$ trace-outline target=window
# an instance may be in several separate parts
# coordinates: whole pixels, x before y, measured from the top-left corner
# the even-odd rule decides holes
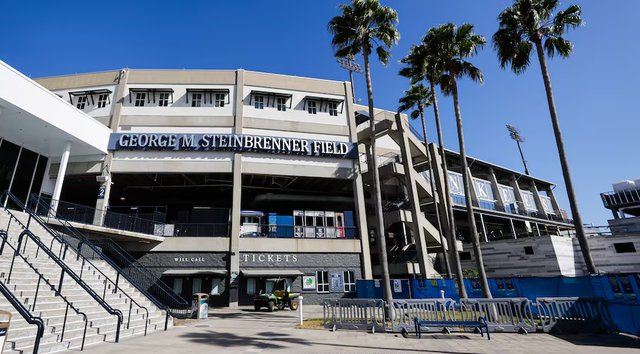
[[[307,105],[307,109],[309,114],[317,114],[317,102],[315,101],[308,101]]]
[[[277,102],[276,100],[277,106],[277,110],[280,111],[286,111],[286,104],[287,98],[283,97],[277,97]]]
[[[215,96],[215,107],[224,107],[225,103],[225,94],[223,93],[216,93]]]
[[[525,246],[524,249],[525,254],[528,255],[533,255],[534,253],[533,247],[531,246]]]
[[[169,99],[170,95],[169,93],[160,93],[159,96],[159,106],[162,107],[167,107],[169,103]]]
[[[634,244],[631,242],[625,242],[623,243],[614,243],[614,248],[615,246],[616,253],[635,253],[636,251]]]
[[[459,254],[460,260],[471,260],[471,253],[469,252],[460,252]]]
[[[258,95],[257,94],[254,98],[254,105],[255,109],[264,109],[264,96]]]
[[[97,106],[98,108],[102,108],[106,107],[107,102],[108,98],[108,95],[106,94],[100,94],[98,97],[98,102]]]
[[[173,290],[175,294],[181,295],[182,293],[183,283],[183,279],[181,278],[174,278],[173,283]]]
[[[202,278],[193,278],[192,287],[192,294],[199,293],[202,291]]]
[[[247,283],[246,281],[247,286],[246,289],[247,295],[255,295],[256,291],[256,279],[254,278],[247,278]]]
[[[81,110],[85,108],[87,101],[87,96],[79,96],[77,102],[76,107]]]
[[[221,280],[220,278],[213,278],[212,281],[212,285],[210,294],[213,295],[220,295],[222,291],[221,292],[222,287]]]
[[[136,92],[135,106],[140,107],[144,106],[145,105],[146,93],[144,92],[138,92],[137,94]]]
[[[317,288],[317,292],[320,293],[329,293],[329,276],[328,271],[317,271],[316,274]]]
[[[192,107],[201,107],[202,105],[202,93],[192,93]]]
[[[329,115],[332,116],[336,116],[338,115],[338,111],[337,109],[338,103],[334,102],[329,102],[327,103]]]
[[[354,272],[352,271],[344,271],[343,280],[344,278],[344,292],[355,292],[356,290],[356,285],[355,281]]]

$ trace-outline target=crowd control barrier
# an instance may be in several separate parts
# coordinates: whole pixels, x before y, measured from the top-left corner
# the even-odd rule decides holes
[[[432,299],[393,300],[390,307],[391,315],[391,330],[394,332],[415,332],[415,322],[416,318],[421,321],[450,321],[456,319],[455,306],[455,300],[448,298],[434,298]]]
[[[385,325],[385,302],[380,299],[328,299],[323,301],[323,323],[325,328],[330,328],[334,331],[338,329],[352,329],[371,330],[374,334],[377,330],[383,332],[386,330]]]
[[[531,308],[531,301],[526,298],[504,298],[500,299],[460,299],[460,315],[462,321],[476,321],[480,316],[486,319],[489,329],[493,332],[515,332],[523,334],[536,331],[536,324],[534,320]]]
[[[536,305],[542,330],[546,333],[571,333],[606,332],[616,329],[609,314],[606,301],[596,299],[592,299],[573,297],[564,297],[562,298],[536,298]]]

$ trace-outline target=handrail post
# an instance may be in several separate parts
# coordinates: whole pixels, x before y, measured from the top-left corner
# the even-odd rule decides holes
[[[68,312],[69,305],[68,302],[66,306],[65,313],[63,322],[63,326],[60,341],[62,342],[64,338],[65,331],[66,325],[67,316]]]
[[[61,289],[63,284],[64,274],[65,272],[62,268],[61,272],[57,294],[60,295],[61,293]]]

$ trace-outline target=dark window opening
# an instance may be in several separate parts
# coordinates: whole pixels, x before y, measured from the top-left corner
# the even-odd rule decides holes
[[[625,242],[623,243],[614,243],[614,248],[615,246],[616,253],[635,253],[636,251],[634,244],[631,242]]]
[[[534,253],[533,247],[531,246],[525,246],[524,249],[525,254],[528,255],[533,255]]]
[[[460,260],[471,260],[471,253],[469,252],[460,252],[459,254]]]

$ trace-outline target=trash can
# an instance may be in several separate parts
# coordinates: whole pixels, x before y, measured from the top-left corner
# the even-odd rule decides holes
[[[6,341],[7,336],[10,322],[12,316],[10,312],[2,310],[0,310],[0,352],[4,352],[4,345]]]
[[[209,295],[205,293],[193,293],[192,307],[192,311],[196,319],[204,319],[208,318],[208,305]]]

